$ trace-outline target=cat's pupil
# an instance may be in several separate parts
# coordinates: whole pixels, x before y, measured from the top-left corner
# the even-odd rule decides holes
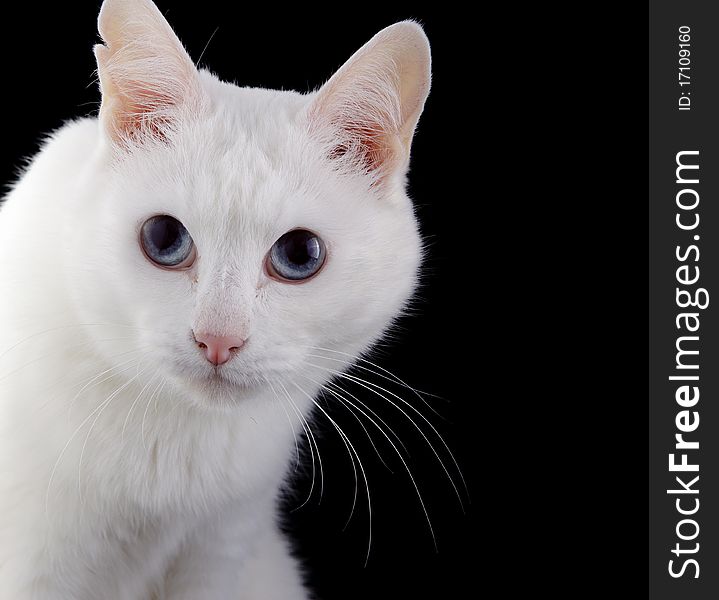
[[[179,222],[173,219],[166,218],[157,221],[152,227],[150,231],[151,240],[154,247],[161,251],[164,251],[176,244],[179,236]]]
[[[299,232],[299,233],[288,237],[284,242],[284,250],[290,262],[296,265],[303,265],[312,260],[318,259],[320,255],[320,247],[318,238],[308,235],[310,232]]]

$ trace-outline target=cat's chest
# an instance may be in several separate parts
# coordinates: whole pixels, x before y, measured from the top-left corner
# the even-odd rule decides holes
[[[108,405],[92,428],[79,437],[74,459],[82,462],[81,469],[100,495],[112,490],[146,509],[157,509],[161,514],[191,512],[235,502],[251,501],[268,490],[275,490],[285,473],[290,437],[286,431],[276,429],[276,423],[194,411],[172,393],[160,394],[138,406],[136,390],[128,389],[114,408]],[[85,412],[107,396],[104,390],[96,393]],[[77,458],[77,447],[81,443],[86,447]]]

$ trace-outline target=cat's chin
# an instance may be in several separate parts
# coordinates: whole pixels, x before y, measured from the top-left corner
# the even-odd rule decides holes
[[[219,370],[200,375],[196,374],[190,378],[181,373],[175,373],[173,378],[178,390],[182,390],[183,393],[193,405],[205,408],[232,408],[256,396],[258,392],[259,384],[255,382],[246,381],[235,376],[230,376]]]

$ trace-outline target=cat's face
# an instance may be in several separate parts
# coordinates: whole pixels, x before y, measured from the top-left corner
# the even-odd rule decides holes
[[[143,348],[146,373],[157,373],[196,403],[228,405],[281,382],[305,382],[307,388],[329,376],[318,349],[329,349],[355,356],[372,344],[399,313],[414,289],[421,252],[416,220],[403,188],[409,141],[427,92],[411,90],[413,109],[405,111],[400,78],[387,85],[398,56],[390,56],[387,65],[377,64],[396,45],[398,55],[423,56],[415,47],[425,39],[416,25],[406,24],[363,50],[319,92],[311,95],[237,88],[191,68],[177,48],[175,70],[165,67],[165,76],[179,79],[184,98],[170,97],[158,87],[152,112],[136,102],[119,110],[119,102],[126,102],[128,80],[140,80],[145,102],[153,74],[132,72],[138,65],[123,65],[112,26],[123,14],[101,14],[100,26],[108,47],[97,52],[103,91],[102,129],[105,148],[98,156],[92,202],[86,209],[86,234],[70,249],[84,265],[82,282],[76,282],[76,301],[99,321],[128,324],[128,347]],[[152,18],[148,22],[168,38],[171,33],[149,2],[137,2]],[[347,98],[366,94],[367,106],[347,115]],[[137,47],[153,55],[179,44],[173,36],[162,44]],[[122,45],[134,44],[132,28],[124,28]],[[387,96],[377,99],[373,85]],[[366,78],[375,71],[377,82]],[[88,256],[87,247],[99,250]]]

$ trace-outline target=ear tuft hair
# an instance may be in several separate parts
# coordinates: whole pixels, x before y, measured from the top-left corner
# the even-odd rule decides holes
[[[197,71],[189,56],[167,22],[151,0],[105,0],[100,11],[98,28],[105,45],[95,46],[102,97],[100,118],[110,139],[117,145],[124,147],[147,140],[165,140],[185,108],[194,108],[201,99]]]

